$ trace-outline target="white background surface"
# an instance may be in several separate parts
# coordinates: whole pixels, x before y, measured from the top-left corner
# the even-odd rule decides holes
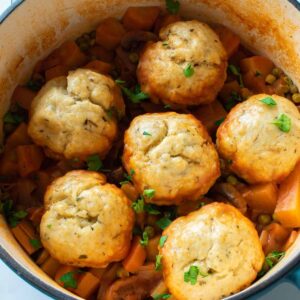
[[[51,299],[32,287],[20,278],[12,271],[0,260],[0,299],[3,300],[49,300]],[[300,291],[292,285],[286,284],[281,284],[276,287],[273,291],[266,296],[262,297],[256,297],[257,300],[300,300]],[[11,4],[15,0],[0,0],[0,13]]]

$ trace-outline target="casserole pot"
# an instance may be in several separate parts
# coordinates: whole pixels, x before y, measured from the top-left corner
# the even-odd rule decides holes
[[[103,19],[109,16],[115,16],[120,17],[128,6],[146,5],[164,5],[165,1],[135,0],[29,0],[23,1],[17,0],[0,18],[0,55],[1,59],[0,70],[0,120],[9,107],[9,100],[15,87],[19,84],[26,82],[32,69],[36,62],[45,57],[65,40],[74,38],[94,28]],[[197,18],[206,22],[211,22],[223,24],[239,35],[246,46],[255,53],[259,53],[268,57],[291,77],[295,84],[300,88],[300,5],[298,1],[274,0],[180,0],[181,6],[181,14],[189,18]],[[81,299],[62,288],[40,270],[36,264],[27,256],[13,237],[2,216],[0,216],[0,258],[19,275],[31,284],[55,299]],[[297,240],[287,253],[284,259],[280,262],[265,276],[246,289],[225,299],[232,300],[242,299],[265,292],[273,286],[279,280],[290,280],[300,288],[300,235]],[[0,138],[2,138],[2,122],[0,122]]]

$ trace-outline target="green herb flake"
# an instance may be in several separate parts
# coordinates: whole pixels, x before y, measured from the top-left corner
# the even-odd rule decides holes
[[[151,204],[145,204],[144,207],[144,211],[145,211],[149,214],[153,215],[157,215],[161,214],[161,213],[155,205]]]
[[[144,136],[152,136],[149,132],[145,131],[143,133]]]
[[[121,88],[123,92],[128,98],[131,102],[136,104],[141,102],[147,99],[149,99],[149,95],[148,94],[141,91],[141,89],[140,85],[138,85],[132,90],[126,87],[122,86],[121,87]]]
[[[41,242],[37,239],[30,239],[29,241],[31,245],[32,245],[34,249],[40,249],[42,247]]]
[[[235,76],[239,77],[238,78],[240,87],[242,87],[243,89],[244,85],[243,81],[242,76],[238,67],[232,64],[229,64],[228,68],[229,72]]]
[[[165,107],[163,108],[167,109],[171,109],[171,105],[169,104],[167,104],[163,106]]]
[[[94,154],[96,155],[92,155],[87,158],[87,162],[88,170],[91,171],[97,171],[101,170],[101,169],[103,166],[103,164],[99,156],[100,155]]]
[[[147,231],[144,231],[142,235],[142,238],[140,239],[140,243],[143,247],[147,246],[149,241],[149,237]]]
[[[106,113],[110,120],[111,119],[113,118],[114,108],[109,108],[111,109],[106,110]]]
[[[162,265],[161,261],[162,259],[162,255],[158,254],[160,255],[156,255],[155,268],[156,271],[160,271],[162,269]]]
[[[135,172],[132,168],[129,173],[130,174],[126,174],[125,172],[124,177],[126,180],[120,182],[120,184],[121,186],[125,184],[127,184],[131,182],[132,182],[132,177],[135,173]]]
[[[164,245],[168,237],[169,236],[161,236],[160,240],[159,241],[159,246],[162,248]]]
[[[116,84],[121,85],[125,84],[126,82],[125,81],[120,79],[116,79],[115,82]]]
[[[80,254],[79,259],[87,259],[88,256],[83,254],[84,255],[81,255]]]
[[[153,296],[153,299],[156,300],[164,299],[168,299],[173,295],[166,293],[162,294],[158,294]]]
[[[64,274],[60,277],[59,281],[63,283],[65,289],[66,288],[75,288],[73,289],[77,288],[77,282],[74,276],[75,274],[75,272],[69,272]]]
[[[166,47],[169,45],[167,41],[163,41],[162,44],[165,48]]]
[[[160,219],[156,222],[156,224],[157,226],[163,230],[164,230],[173,222],[169,219],[170,218],[164,217]]]
[[[255,77],[258,77],[262,75],[261,72],[260,72],[256,70],[255,75]]]
[[[12,124],[17,125],[24,121],[24,117],[19,115],[15,113],[9,112],[8,112],[4,115],[3,122],[7,124]]]
[[[52,224],[48,224],[47,227],[49,229],[53,228],[52,227]]]
[[[271,252],[265,257],[265,261],[261,270],[258,274],[258,277],[262,277],[264,275],[272,268],[285,256],[285,252],[278,251],[274,251],[272,252]]]
[[[291,127],[291,120],[287,115],[283,114],[279,115],[281,116],[275,118],[275,120],[271,123],[278,127],[281,131],[288,133],[290,131]]]
[[[218,126],[220,126],[223,122],[225,119],[225,117],[222,117],[222,118],[216,121],[215,120],[215,125]]]
[[[155,190],[153,189],[145,189],[143,193],[143,196],[149,199],[153,198],[155,195]]]
[[[196,266],[190,266],[189,270],[188,271],[184,273],[184,280],[186,283],[190,283],[191,285],[195,285],[197,283],[197,279],[200,274],[202,277],[206,277],[208,275],[204,276],[202,275],[198,267]]]
[[[27,212],[23,210],[15,211],[13,209],[13,203],[11,199],[9,199],[4,202],[4,203],[1,204],[1,210],[3,213],[9,225],[13,228],[17,226],[21,220],[25,218],[28,214]]]
[[[276,106],[277,104],[273,98],[271,97],[267,97],[260,100],[260,101],[265,104],[269,106]]]
[[[191,64],[188,64],[188,65],[184,70],[183,72],[185,77],[189,78],[190,77],[194,74],[194,69]]]
[[[177,0],[166,0],[166,7],[167,11],[171,14],[178,14],[180,7],[180,2]]]
[[[138,199],[132,203],[132,207],[136,213],[140,213],[144,212],[144,199]]]

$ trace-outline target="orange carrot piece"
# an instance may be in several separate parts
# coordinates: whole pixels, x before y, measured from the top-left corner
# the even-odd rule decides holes
[[[262,77],[263,79],[271,72],[274,67],[274,63],[267,58],[262,56],[253,56],[251,57],[240,60],[240,66],[242,73],[248,73],[248,72],[254,76],[258,77]]]
[[[45,211],[44,212],[44,207],[33,207],[35,208],[31,208],[29,212],[29,218],[32,222],[32,223],[36,225],[40,224],[41,220],[42,217]]]
[[[17,155],[19,172],[22,177],[25,177],[31,173],[40,169],[42,163],[44,158],[43,152],[39,146],[33,145],[23,145],[17,147],[16,150]]]
[[[203,124],[206,127],[210,134],[213,134],[216,130],[218,126],[218,122],[220,122],[226,117],[227,113],[224,108],[220,102],[216,100],[210,104],[201,106],[196,110],[194,114]]]
[[[89,69],[96,72],[104,74],[108,74],[112,69],[112,65],[108,63],[100,61],[101,60],[93,60],[84,66],[84,68]]]
[[[19,169],[18,166],[17,156],[16,151],[15,149],[12,149],[9,151],[4,152],[0,161],[0,175],[10,175],[12,176],[17,175]]]
[[[300,227],[300,163],[298,163],[296,167],[286,179],[280,184],[279,193],[277,204],[274,215],[275,219],[279,221],[283,226],[288,227]]]
[[[51,181],[51,179],[49,175],[46,171],[42,170],[36,173],[37,193],[38,196],[42,198],[43,198],[45,192],[47,188]]]
[[[89,272],[82,273],[78,281],[78,285],[74,292],[75,293],[81,297],[85,299],[89,298],[92,294],[96,291],[100,284],[100,281],[98,277]]]
[[[68,73],[68,67],[67,67],[63,65],[58,65],[54,67],[49,69],[45,72],[45,77],[46,81],[48,81],[54,78],[62,76],[66,76]]]
[[[230,57],[235,53],[236,53],[240,45],[240,38],[228,28],[220,25],[219,25],[214,28],[214,29],[223,45],[227,53],[228,57]]]
[[[293,230],[290,235],[288,239],[284,245],[282,250],[285,251],[287,251],[294,243],[297,240],[299,232],[295,230]]]
[[[46,262],[42,263],[41,268],[46,274],[53,278],[55,275],[57,271],[60,267],[61,265],[57,260],[50,256],[44,261]]]
[[[29,238],[32,239],[36,238],[36,235],[35,230],[31,223],[25,219],[24,219],[18,224],[18,228],[19,226],[24,232],[25,233],[26,233]]]
[[[155,262],[156,258],[156,256],[158,253],[158,248],[160,237],[161,236],[157,236],[149,240],[148,243],[146,247],[147,261]]]
[[[242,188],[242,194],[243,196],[247,202],[248,206],[253,209],[262,213],[267,213],[272,214],[274,211],[277,201],[278,195],[278,191],[277,186],[273,183],[267,183],[265,184],[257,184]]]
[[[62,64],[61,59],[59,52],[59,48],[57,49],[55,49],[47,58],[43,60],[40,67],[42,71],[45,71],[54,67],[58,65]]]
[[[66,66],[70,69],[74,69],[81,66],[85,64],[86,60],[86,56],[85,55],[80,49],[78,45],[73,41],[68,41],[61,45],[61,46],[58,50],[61,64],[65,65]]]
[[[125,30],[123,26],[117,19],[113,18],[109,18],[105,20],[97,27],[96,32],[96,42],[97,44],[102,46],[103,47],[107,50],[112,50],[116,48],[119,44],[126,31]]]
[[[17,86],[12,96],[12,101],[17,103],[23,108],[27,110],[29,110],[32,100],[34,99],[37,94],[37,93],[33,91],[26,87],[21,86]]]
[[[140,244],[140,238],[138,237],[134,237],[128,256],[124,259],[122,263],[125,270],[129,272],[137,272],[140,267],[144,264],[146,257],[147,256],[145,248]]]
[[[92,58],[97,59],[103,61],[107,63],[112,63],[114,59],[114,53],[111,51],[105,49],[104,47],[100,46],[95,46],[89,49],[89,54]]]
[[[124,184],[121,186],[121,189],[125,194],[131,201],[135,201],[138,197],[139,196],[139,192],[136,189],[133,184],[129,182],[130,183]]]
[[[234,80],[229,82],[228,82],[224,84],[219,94],[222,99],[227,100],[231,97],[232,97],[232,93],[240,93],[240,91],[241,89],[239,84],[238,81]]]
[[[95,276],[101,281],[102,277],[104,276],[107,269],[105,268],[90,268],[89,271],[91,273]]]
[[[30,240],[26,233],[17,225],[17,226],[11,229],[13,234],[18,242],[20,243],[26,252],[30,255],[37,251],[30,242]]]
[[[6,142],[5,147],[5,151],[9,151],[17,146],[22,145],[27,145],[32,143],[27,131],[27,124],[25,123],[21,123],[10,135],[7,139]]]
[[[159,17],[158,16],[157,22],[156,20],[154,32],[158,34],[161,29],[161,28],[165,27],[170,24],[180,21],[181,21],[182,18],[178,15],[168,15],[170,14]]]
[[[43,250],[39,256],[38,257],[36,261],[37,264],[40,265],[41,265],[48,259],[50,255],[48,251],[44,249]]]
[[[160,7],[153,6],[151,7],[129,7],[125,13],[123,17],[122,21],[125,27],[129,30],[142,30],[149,31],[154,25],[154,24],[160,13]]]
[[[250,71],[243,75],[243,80],[246,87],[253,91],[257,93],[263,93],[272,94],[272,87],[267,85],[266,84],[264,77],[263,77],[260,75],[258,76],[254,74]]]

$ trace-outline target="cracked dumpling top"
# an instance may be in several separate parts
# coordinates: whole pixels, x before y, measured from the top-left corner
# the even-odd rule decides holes
[[[69,73],[68,77],[59,77],[47,82],[33,101],[31,106],[29,126],[28,130],[31,137],[36,144],[45,147],[47,153],[54,158],[59,158],[64,157],[68,159],[75,158],[85,159],[88,155],[98,154],[102,159],[111,147],[111,145],[117,134],[117,117],[122,116],[125,109],[123,99],[119,89],[111,78],[86,69],[78,69]]]
[[[217,146],[220,155],[231,162],[230,166],[233,171],[250,183],[271,182],[273,181],[278,182],[284,179],[294,168],[296,164],[300,159],[300,114],[296,106],[289,99],[275,95],[258,94],[239,104],[233,108],[219,128],[217,132]]]
[[[134,220],[134,214],[131,208],[129,201],[122,191],[114,185],[106,183],[106,179],[104,175],[95,172],[83,171],[71,171],[64,176],[55,180],[47,189],[44,199],[45,209],[46,211],[42,218],[40,226],[40,233],[42,244],[49,252],[56,259],[63,264],[72,265],[83,267],[104,267],[112,262],[121,260],[126,256],[130,246],[131,237]]]
[[[154,197],[147,198],[144,200],[161,205],[168,205],[177,204],[183,201],[192,200],[197,200],[206,193],[220,175],[219,162],[218,156],[214,146],[205,128],[194,116],[185,114],[180,114],[173,112],[159,113],[147,114],[136,117],[131,123],[129,128],[125,134],[123,164],[129,174],[134,172],[132,177],[133,182],[138,191],[142,194],[145,189],[153,189],[155,193]]]
[[[149,43],[146,47],[140,59],[137,71],[137,76],[143,91],[149,94],[154,102],[172,103],[186,105],[195,105],[207,103],[214,101],[218,93],[222,87],[226,78],[227,60],[227,55],[216,33],[206,24],[194,20],[192,21],[184,21],[173,23],[161,29],[159,34],[161,41],[154,43]]]
[[[263,264],[264,260],[264,255],[257,231],[251,221],[240,213],[237,209],[230,205],[219,203],[214,203],[204,206],[199,210],[177,219],[163,232],[163,236],[167,236],[166,241],[160,251],[162,258],[163,274],[166,285],[173,296],[178,300],[202,299],[200,300],[222,299],[249,286],[255,279]],[[193,276],[194,280],[190,281],[188,274],[191,269],[199,276]]]

